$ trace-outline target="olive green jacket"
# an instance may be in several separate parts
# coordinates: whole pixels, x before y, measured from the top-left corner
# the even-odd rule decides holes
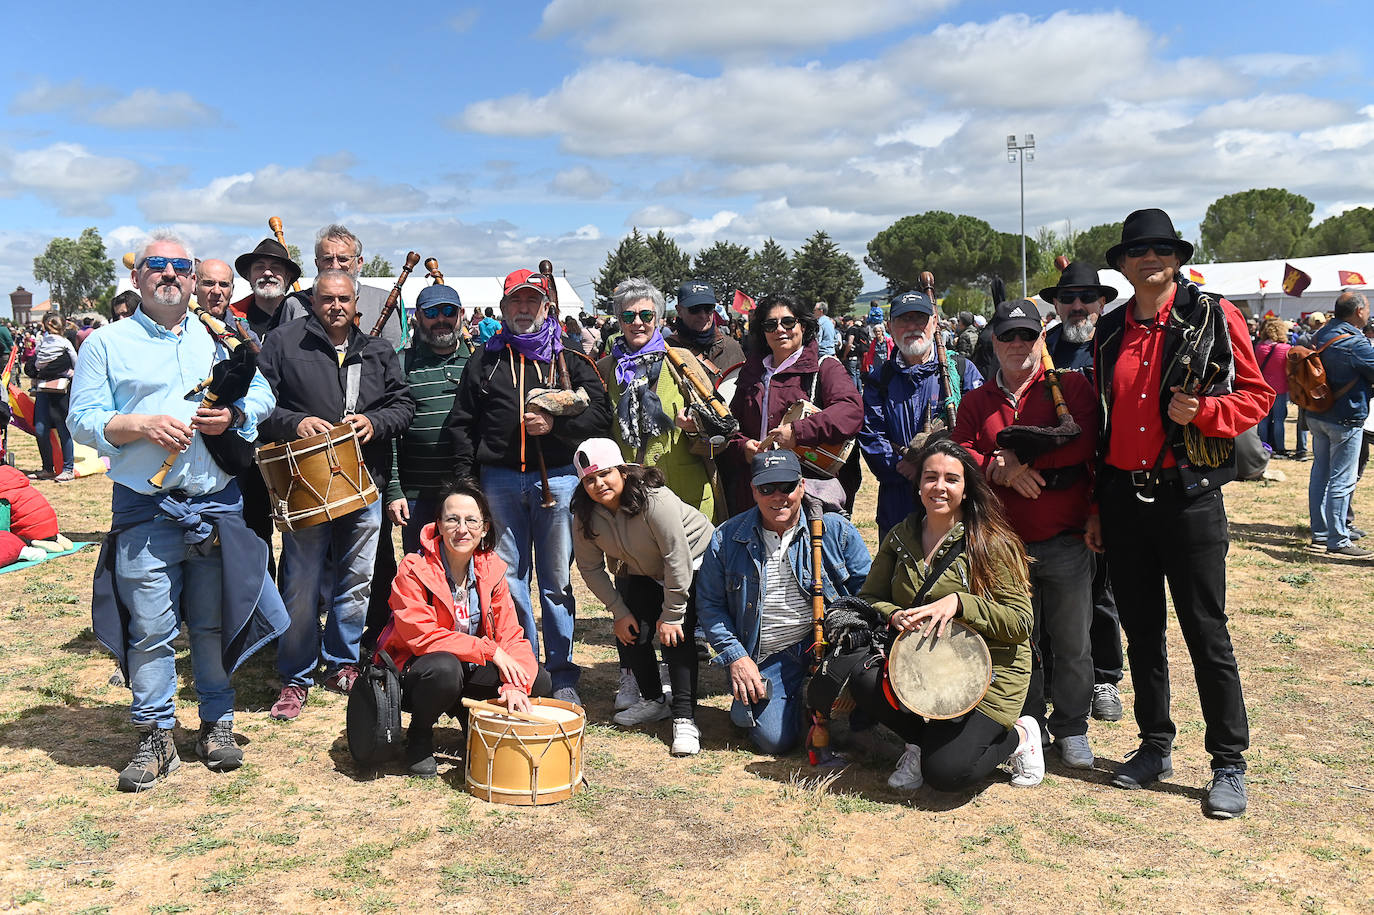
[[[1010,729],[1022,711],[1030,680],[1033,610],[1028,587],[1009,584],[1015,579],[1008,568],[995,576],[1000,583],[990,598],[970,594],[969,557],[963,552],[941,575],[925,599],[928,604],[954,592],[961,606],[955,617],[973,628],[986,640],[993,666],[993,682],[976,709]],[[899,609],[911,608],[931,569],[924,558],[919,517],[913,513],[890,531],[881,544],[859,597],[873,605],[886,619]],[[961,523],[948,534],[935,553],[936,561],[964,536]]]

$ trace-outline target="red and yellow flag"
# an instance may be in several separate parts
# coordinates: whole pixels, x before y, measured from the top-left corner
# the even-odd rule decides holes
[[[1355,271],[1338,270],[1338,285],[1345,286],[1366,285],[1366,281],[1360,273]]]
[[[1284,276],[1282,282],[1284,292],[1291,296],[1300,297],[1302,293],[1311,283],[1311,278],[1308,274],[1285,262]]]
[[[1191,281],[1200,285],[1205,285],[1206,281],[1203,275],[1197,271],[1189,267],[1188,274]]]
[[[732,310],[741,314],[747,314],[751,311],[755,304],[755,300],[737,289],[734,294],[732,305]]]

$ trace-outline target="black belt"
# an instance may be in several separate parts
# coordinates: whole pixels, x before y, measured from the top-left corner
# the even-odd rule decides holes
[[[1119,479],[1126,482],[1138,489],[1144,489],[1153,473],[1149,470],[1127,471],[1107,465],[1105,471],[1110,477]],[[1161,468],[1159,472],[1159,480],[1160,484],[1169,483],[1180,483],[1181,477],[1177,466]]]

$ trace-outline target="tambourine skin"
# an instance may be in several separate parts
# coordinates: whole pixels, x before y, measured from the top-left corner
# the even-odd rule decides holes
[[[894,641],[887,662],[887,676],[894,695],[906,710],[929,719],[944,720],[956,718],[968,713],[981,702],[991,683],[992,667],[991,655],[983,638],[967,624],[951,618],[944,636],[925,635],[917,631],[902,631]]]

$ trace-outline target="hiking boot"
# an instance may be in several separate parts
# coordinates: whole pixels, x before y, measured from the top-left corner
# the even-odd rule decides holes
[[[1348,535],[1352,541],[1361,539],[1367,536],[1367,532],[1359,528],[1352,526],[1348,528]]]
[[[614,701],[614,709],[618,712],[629,708],[642,698],[636,679],[630,670],[621,667],[620,672],[619,686]]]
[[[1031,787],[1041,784],[1045,774],[1045,762],[1039,725],[1034,716],[1023,716],[1015,721],[1027,735],[1011,756],[1009,760],[1012,772],[1011,784],[1016,787]]]
[[[1352,559],[1366,559],[1374,556],[1374,551],[1369,550],[1356,546],[1353,542],[1337,548],[1328,547],[1326,555]]]
[[[897,766],[887,780],[888,786],[896,790],[913,791],[920,788],[924,782],[921,766],[921,747],[916,744],[906,744],[904,752],[898,761]]]
[[[406,759],[408,774],[422,778],[433,778],[437,776],[437,764],[434,757],[433,734],[432,728],[421,731],[413,727],[407,731],[406,750]]]
[[[1101,683],[1095,685],[1091,707],[1092,717],[1098,720],[1109,721],[1119,721],[1123,716],[1123,707],[1118,688],[1114,683]]]
[[[700,732],[693,719],[687,718],[675,718],[673,722],[673,739],[670,752],[672,756],[677,757],[696,755],[700,752]]]
[[[278,698],[271,708],[270,715],[272,719],[288,721],[297,718],[307,700],[308,688],[303,686],[287,685],[282,688]]]
[[[1123,762],[1116,770],[1111,782],[1115,787],[1131,790],[1144,787],[1162,778],[1173,775],[1171,755],[1163,754],[1151,745],[1141,745],[1138,749],[1128,754]]]
[[[231,720],[215,722],[202,722],[195,748],[197,755],[211,771],[222,772],[232,771],[240,767],[243,761],[243,752],[234,739]]]
[[[356,665],[344,664],[327,677],[322,686],[327,690],[346,695],[350,692],[359,674],[359,669]]]
[[[670,716],[671,710],[663,697],[655,700],[643,699],[638,700],[633,706],[616,714],[613,718],[614,723],[624,726],[633,726],[662,720]]]
[[[172,730],[159,728],[155,726],[143,726],[139,729],[139,742],[132,760],[119,775],[117,786],[120,791],[138,792],[150,789],[181,765],[172,737]]]
[[[579,707],[585,707],[579,694],[576,688],[571,686],[566,686],[555,690],[552,697],[553,699],[569,703]]]
[[[1204,813],[1209,817],[1219,819],[1229,819],[1241,816],[1245,813],[1247,806],[1247,799],[1244,770],[1236,767],[1213,768],[1213,777],[1204,800]]]
[[[1088,739],[1085,734],[1060,738],[1055,741],[1054,746],[1058,751],[1065,766],[1077,769],[1090,769],[1094,766],[1095,758]]]

